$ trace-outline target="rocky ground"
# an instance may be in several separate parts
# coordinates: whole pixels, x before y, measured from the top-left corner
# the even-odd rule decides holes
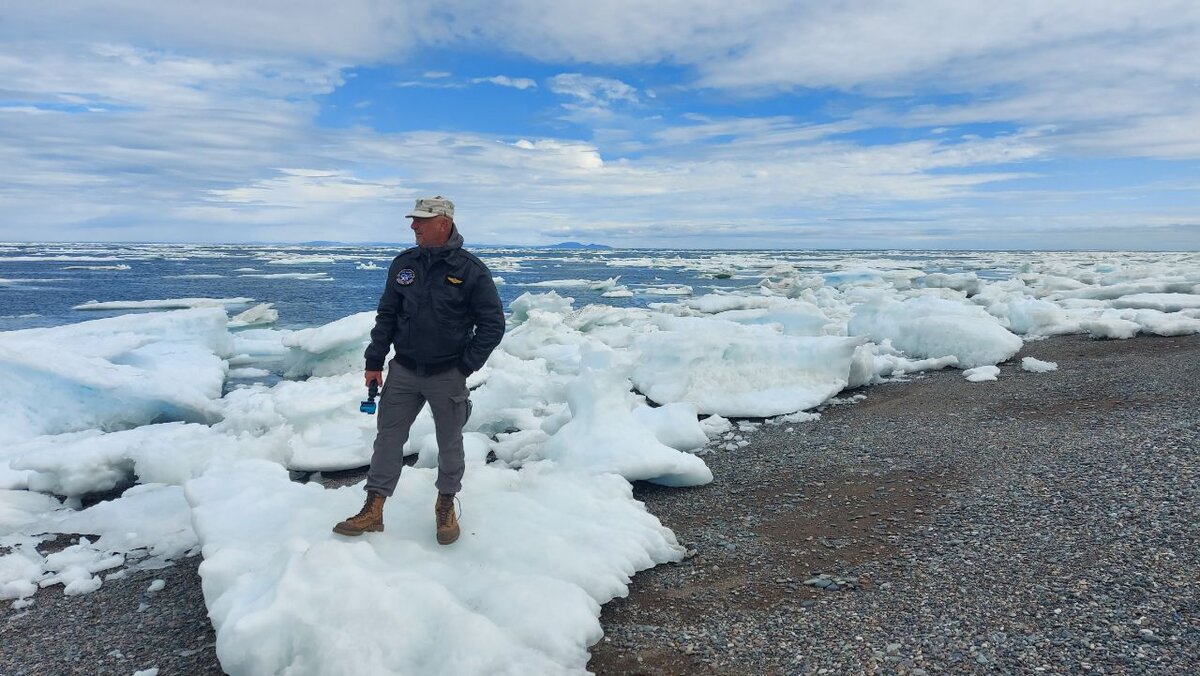
[[[682,563],[638,574],[629,596],[604,606],[605,638],[594,649],[589,668],[600,674],[895,673],[1200,673],[1200,341],[1195,337],[1102,342],[1075,336],[1029,343],[1021,354],[1059,363],[1058,372],[1025,373],[1017,360],[1003,365],[997,382],[969,383],[954,369],[865,389],[858,404],[829,407],[818,422],[762,427],[748,436],[750,446],[705,456],[717,479],[709,486],[686,491],[639,486],[636,494],[696,554]]]
[[[997,382],[967,383],[956,369],[843,394],[855,402],[827,408],[818,422],[762,426],[742,434],[747,446],[706,455],[717,479],[708,486],[684,491],[639,484],[634,491],[691,552],[689,559],[638,574],[628,596],[603,607],[604,638],[594,649],[589,669],[601,674],[891,673],[1200,673],[1200,337],[1101,342],[1074,336],[1029,343],[1022,353],[1060,364],[1054,373],[1025,373],[1017,360],[1003,365]],[[60,588],[42,590],[29,610],[0,609],[0,674],[125,674],[156,665],[162,674],[220,674],[196,572],[198,557],[163,570],[135,573],[82,597],[63,597]],[[163,591],[146,592],[154,579],[166,581]]]

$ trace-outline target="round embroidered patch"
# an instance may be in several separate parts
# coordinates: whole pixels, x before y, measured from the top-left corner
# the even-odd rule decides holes
[[[413,269],[409,268],[404,268],[397,273],[396,280],[400,285],[411,285],[415,279],[415,273]]]

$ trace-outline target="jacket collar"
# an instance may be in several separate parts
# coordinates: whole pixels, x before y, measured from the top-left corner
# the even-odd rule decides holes
[[[428,257],[434,259],[450,258],[456,255],[458,251],[462,248],[464,241],[455,224],[452,224],[452,228],[449,236],[446,242],[442,246],[431,247],[419,246],[419,254],[423,257]]]

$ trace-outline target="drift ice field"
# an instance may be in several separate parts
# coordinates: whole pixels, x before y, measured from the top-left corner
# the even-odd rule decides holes
[[[509,316],[506,337],[483,369],[472,376],[461,540],[450,548],[436,545],[432,517],[436,444],[428,410],[417,419],[405,452],[417,458],[386,507],[387,531],[348,540],[329,530],[362,503],[361,485],[332,489],[293,478],[366,466],[376,419],[359,413],[364,350],[391,249],[379,247],[0,245],[0,516],[0,597],[18,609],[34,604],[39,587],[87,595],[111,579],[200,553],[203,589],[222,667],[231,674],[477,674],[584,673],[590,645],[601,639],[600,606],[622,594],[636,572],[686,556],[672,532],[633,498],[631,481],[648,481],[686,491],[714,480],[703,456],[739,452],[745,432],[761,424],[821,424],[819,409],[849,389],[951,367],[981,388],[1004,374],[999,364],[1055,377],[1056,364],[1035,358],[1037,339],[1080,332],[1101,339],[1200,333],[1200,253],[570,251],[476,248],[495,274]],[[78,543],[44,556],[37,546],[59,534],[83,534]],[[1035,356],[1009,362],[1024,347]]]

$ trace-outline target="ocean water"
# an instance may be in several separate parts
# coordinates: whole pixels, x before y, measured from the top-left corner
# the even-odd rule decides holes
[[[279,328],[298,328],[319,325],[375,307],[391,258],[405,246],[330,246],[0,243],[0,330],[52,326],[126,313],[133,310],[92,311],[72,309],[89,301],[137,301],[201,297],[214,298],[246,297],[273,304],[280,314]],[[669,287],[689,286],[695,295],[717,291],[753,292],[760,279],[776,265],[787,264],[804,273],[823,274],[832,282],[857,270],[911,268],[932,272],[976,272],[981,278],[996,279],[1011,275],[1022,263],[1039,257],[1035,252],[860,251],[590,250],[531,248],[468,247],[490,266],[494,276],[503,280],[498,286],[505,307],[523,293],[554,291],[575,299],[576,307],[597,302],[620,307],[641,306],[677,299]],[[601,296],[611,278],[634,294],[629,298],[609,298]],[[232,313],[246,306],[231,306]]]

